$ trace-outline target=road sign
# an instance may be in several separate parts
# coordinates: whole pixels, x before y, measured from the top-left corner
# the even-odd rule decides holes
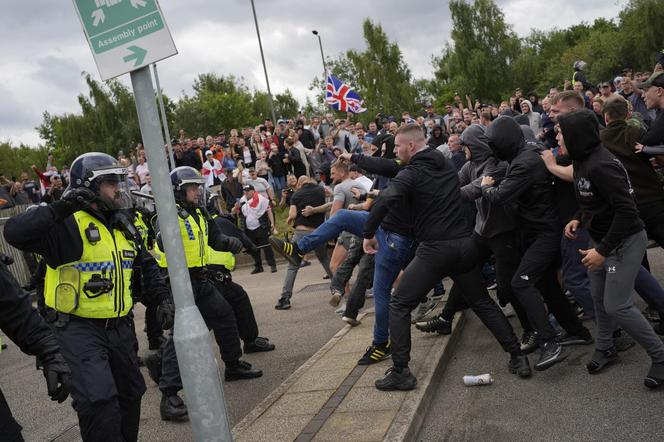
[[[89,44],[102,79],[106,80],[140,68],[176,54],[177,51],[158,4],[156,0],[73,0]]]

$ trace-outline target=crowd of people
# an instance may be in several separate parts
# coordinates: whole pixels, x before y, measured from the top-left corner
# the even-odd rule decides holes
[[[182,131],[171,143],[175,160],[169,177],[179,211],[178,221],[197,307],[220,348],[226,382],[261,377],[262,371],[240,358],[244,353],[273,351],[276,346],[260,334],[249,296],[231,276],[237,254],[245,249],[255,260],[252,274],[263,273],[263,256],[273,273],[278,270],[273,250],[285,257],[289,264],[275,309],[290,310],[296,276],[313,251],[330,282],[330,302],[347,325],[360,326],[359,314],[368,296],[374,297],[375,319],[372,341],[357,364],[370,365],[391,358],[392,366],[374,385],[380,390],[410,390],[418,384],[409,367],[412,326],[424,333],[450,334],[456,313],[471,308],[509,356],[506,370],[525,379],[566,359],[571,345],[595,345],[595,350],[585,366],[590,374],[600,373],[636,343],[643,347],[651,361],[643,383],[651,389],[664,386],[664,290],[649,270],[646,250],[649,238],[664,248],[664,193],[658,163],[664,164],[664,60],[659,60],[652,73],[631,73],[594,85],[587,81],[581,61],[561,92],[552,87],[541,101],[536,93],[516,93],[500,104],[484,104],[457,96],[439,115],[431,104],[420,115],[378,116],[367,125],[344,118],[299,116],[242,129],[192,139]],[[3,233],[7,242],[32,257],[33,280],[39,306],[37,314],[0,259],[1,302],[7,306],[0,317],[1,329],[27,353],[38,355],[52,399],[61,402],[71,393],[83,440],[136,440],[145,383],[140,372],[132,307],[136,301],[146,305],[146,324],[150,353],[144,362],[163,395],[159,410],[163,420],[186,420],[188,408],[178,394],[182,387],[172,335],[174,308],[170,294],[165,250],[151,195],[151,180],[144,150],[140,144],[128,156],[86,153],[58,173],[51,156],[44,173],[33,166],[39,185],[22,172],[18,180],[4,180],[2,199],[17,204],[44,202],[8,220]],[[0,400],[2,427],[21,434],[4,400]],[[277,227],[277,215],[285,208],[291,236],[281,240]],[[444,278],[453,281],[442,313],[430,316],[444,294]],[[647,306],[643,312],[634,304],[633,288]],[[540,350],[532,366],[528,355]],[[506,318],[516,314],[515,326]]]

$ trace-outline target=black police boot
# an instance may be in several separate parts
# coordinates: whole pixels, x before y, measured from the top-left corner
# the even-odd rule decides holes
[[[262,266],[256,266],[250,273],[251,275],[261,273],[264,271]]]
[[[239,360],[235,363],[229,364],[226,365],[225,374],[225,381],[232,381],[244,379],[249,379],[261,377],[263,374],[261,370],[252,368],[252,365],[245,361]]]
[[[262,337],[256,337],[253,341],[245,342],[244,347],[244,353],[267,352],[271,351],[275,349],[275,345],[270,343],[268,338]]]
[[[163,394],[160,405],[160,411],[161,419],[165,421],[188,421],[188,411],[186,406],[180,397],[176,394],[169,395]]]

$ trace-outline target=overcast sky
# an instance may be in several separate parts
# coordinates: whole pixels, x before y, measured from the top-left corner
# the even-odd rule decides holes
[[[361,24],[365,16],[381,24],[391,41],[397,41],[415,77],[432,76],[431,56],[438,53],[449,38],[451,24],[448,2],[437,0],[300,0],[255,0],[272,91],[277,94],[288,87],[301,102],[312,94],[308,87],[313,77],[322,71],[318,42],[310,31],[315,28],[321,33],[325,55],[333,57],[350,48],[364,49]],[[76,95],[87,90],[80,72],[87,71],[100,78],[71,0],[0,0],[0,53],[3,61],[0,71],[0,140],[35,145],[42,142],[34,128],[40,123],[43,110],[56,114],[79,111]],[[243,77],[249,87],[264,89],[265,83],[249,0],[160,0],[161,6],[179,53],[159,64],[160,85],[170,97],[177,99],[183,92],[190,93],[193,81],[199,73],[212,72]],[[581,7],[577,0],[498,0],[507,21],[520,36],[527,35],[531,28],[543,29],[562,28],[584,21],[591,22],[597,17],[614,18],[625,0],[584,0]],[[121,79],[128,84],[128,74]]]

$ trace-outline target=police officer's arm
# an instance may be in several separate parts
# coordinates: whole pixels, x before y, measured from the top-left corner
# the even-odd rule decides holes
[[[229,251],[233,253],[239,253],[242,248],[242,244],[240,240],[232,236],[225,235],[213,220],[208,221],[208,245],[218,251]]]
[[[227,218],[220,216],[213,219],[213,221],[221,231],[224,234],[228,236],[232,236],[240,240],[244,246],[245,250],[250,251],[254,250],[256,246],[250,238],[231,221]]]
[[[35,207],[15,216],[8,220],[4,230],[5,238],[9,244],[21,250],[43,255],[48,265],[54,268],[62,264],[80,259],[83,251],[83,243],[75,221],[71,216],[75,210],[71,204],[63,200],[59,200],[48,206]]]
[[[161,270],[158,266],[154,257],[141,246],[136,259],[140,261],[142,285],[145,289],[142,295],[147,303],[156,305],[166,301],[170,301],[171,297],[169,287]]]

